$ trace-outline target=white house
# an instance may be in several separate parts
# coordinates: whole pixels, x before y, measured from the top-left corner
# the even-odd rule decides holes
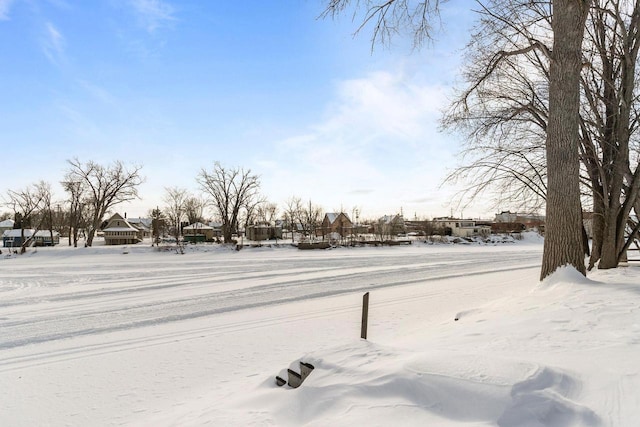
[[[491,227],[487,225],[477,225],[475,220],[467,219],[460,219],[445,217],[441,218],[434,218],[433,222],[435,227],[444,230],[445,234],[457,237],[486,236],[491,233]]]

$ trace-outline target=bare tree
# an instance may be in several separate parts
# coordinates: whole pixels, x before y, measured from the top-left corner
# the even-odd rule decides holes
[[[134,166],[127,168],[122,162],[118,161],[109,166],[104,166],[91,161],[83,163],[77,159],[67,160],[70,167],[67,173],[68,180],[72,182],[82,182],[83,196],[90,208],[91,213],[86,245],[91,247],[96,232],[100,226],[107,211],[117,205],[138,198],[138,187],[144,180],[140,173],[142,166]]]
[[[391,239],[393,233],[393,229],[392,224],[388,221],[388,217],[381,217],[376,221],[374,229],[377,237],[379,238],[380,242],[384,242]]]
[[[54,246],[54,232],[52,198],[52,193],[50,185],[47,183],[42,183],[45,187],[43,193],[42,205],[42,209],[43,223],[46,223],[46,226],[49,232],[51,245]]]
[[[463,204],[471,202],[475,197],[493,195],[494,207],[508,206],[520,210],[539,210],[546,202],[547,188],[545,139],[548,121],[549,52],[552,41],[551,12],[548,3],[539,2],[525,3],[495,0],[479,11],[480,19],[468,46],[463,76],[466,81],[465,87],[442,120],[444,127],[463,134],[466,142],[461,166],[446,178],[449,182],[463,181],[464,185],[459,197]],[[533,43],[538,49],[530,49]]]
[[[469,86],[443,123],[452,128],[463,129],[469,142],[466,152],[472,159],[452,176],[476,181],[468,189],[466,196],[475,196],[487,188],[496,189],[500,197],[497,202],[519,200],[529,209],[546,200],[546,155],[544,147],[548,118],[548,87],[550,57],[537,52],[550,52],[551,16],[550,4],[544,2],[521,4],[516,7],[513,2],[501,2],[502,6],[484,10],[480,28],[469,47],[471,54],[465,75]],[[637,106],[636,75],[640,5],[614,0],[600,1],[590,9],[582,51],[582,105],[580,115],[580,158],[582,162],[582,194],[591,193],[594,212],[593,221],[593,246],[589,268],[599,261],[599,268],[615,267],[633,239],[633,233],[624,240],[630,213],[637,201],[638,185],[637,176],[638,156],[629,148],[640,121]],[[506,49],[522,53],[504,59],[497,65],[493,59]],[[540,49],[526,50],[533,39]],[[583,205],[592,204],[583,198]]]
[[[261,217],[261,211],[263,208],[263,206],[267,204],[267,199],[261,196],[257,196],[248,200],[246,204],[242,207],[238,224],[242,224],[242,226],[245,230],[250,225],[262,220]]]
[[[43,180],[19,190],[8,190],[5,205],[12,209],[14,213],[15,220],[18,224],[21,231],[21,244],[20,253],[24,253],[33,240],[43,221],[47,217],[46,212],[48,205],[50,210],[51,194],[51,186]],[[31,235],[26,240],[24,231],[27,226],[33,230]]]
[[[61,182],[63,189],[68,193],[69,213],[69,245],[73,244],[74,247],[77,247],[78,237],[83,209],[83,199],[82,199],[84,192],[82,188],[82,181],[75,181],[67,174],[64,181]]]
[[[582,74],[582,84],[585,89],[582,116],[582,156],[593,198],[593,248],[589,265],[591,269],[597,261],[599,268],[616,268],[636,234],[631,232],[625,243],[625,233],[632,209],[638,213],[640,182],[640,168],[637,149],[637,133],[640,116],[638,111],[637,68],[640,45],[640,2],[630,3],[617,0],[609,0],[597,3],[591,11],[587,27],[587,49],[583,49],[587,65]],[[632,156],[631,146],[635,137],[636,149]]]
[[[315,236],[317,228],[321,225],[323,217],[323,211],[322,207],[314,204],[309,200],[308,204],[303,211],[303,219],[302,224],[304,233],[310,237]]]
[[[278,211],[278,207],[276,203],[265,202],[258,205],[256,213],[257,220],[266,224],[270,224],[270,225],[274,223],[277,217]]]
[[[291,239],[293,243],[294,241],[296,232],[299,231],[299,228],[303,222],[303,217],[304,207],[301,198],[293,196],[286,200],[285,207],[285,218],[288,224],[287,225],[291,233]]]
[[[189,196],[185,201],[185,211],[186,219],[189,224],[193,224],[197,222],[204,222],[204,212],[206,205],[206,201],[200,198],[193,196]]]
[[[433,22],[439,17],[439,10],[440,0],[425,0],[421,1],[403,0],[328,0],[322,17],[336,17],[343,14],[353,3],[355,7],[353,11],[354,16],[362,11],[363,15],[361,23],[357,29],[356,34],[371,25],[371,41],[372,47],[379,42],[385,44],[389,42],[393,36],[403,32],[407,33],[413,37],[414,47],[419,47],[425,42],[430,40],[434,31]]]
[[[164,211],[169,224],[169,232],[171,236],[175,237],[177,244],[180,240],[181,232],[181,222],[187,218],[187,200],[189,199],[189,195],[186,189],[177,187],[166,187],[163,199],[165,204]]]
[[[553,47],[551,51],[546,50],[533,39],[525,49],[507,50],[500,51],[493,60],[495,67],[506,58],[536,50],[550,58],[549,77],[549,116],[547,125],[545,150],[547,159],[546,232],[541,272],[541,279],[547,276],[561,266],[570,265],[582,273],[586,273],[583,254],[582,217],[580,198],[580,175],[578,143],[579,134],[580,80],[582,45],[587,15],[591,4],[591,0],[552,0],[552,18]],[[423,12],[417,14],[411,13],[415,8],[406,0],[391,0],[381,1],[367,0],[354,3],[365,7],[365,17],[360,28],[373,21],[373,41],[378,40],[384,42],[384,38],[402,28],[414,33],[414,40],[423,40],[431,35],[430,23],[437,14],[437,0],[417,2]],[[330,0],[325,13],[331,15],[342,12],[352,1],[348,0]],[[532,2],[515,2],[495,1],[496,5],[514,3],[524,7]],[[416,16],[419,22],[426,22],[426,25],[414,25]]]
[[[203,190],[211,198],[211,202],[222,222],[222,231],[225,242],[231,242],[233,233],[237,232],[241,211],[251,205],[258,198],[259,180],[258,175],[252,175],[250,170],[246,170],[242,168],[225,168],[219,162],[215,162],[213,169],[209,172],[203,168],[197,177],[197,181]]]

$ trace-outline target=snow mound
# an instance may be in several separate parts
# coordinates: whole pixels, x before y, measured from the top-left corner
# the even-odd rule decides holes
[[[261,408],[252,414],[255,425],[308,426],[388,425],[390,411],[399,425],[457,425],[461,424],[496,425],[504,427],[527,426],[590,426],[599,424],[599,417],[591,410],[570,400],[581,388],[578,380],[565,372],[531,363],[485,358],[469,354],[407,351],[384,346],[362,340],[317,354],[309,354],[302,358],[316,367],[299,389],[276,386],[272,378],[266,379],[246,396],[229,399],[235,403],[224,408],[225,416],[220,417],[220,408],[216,409],[218,420],[241,420],[250,408]],[[188,415],[176,420],[176,425],[197,425],[207,416],[191,409]]]
[[[530,426],[595,426],[601,424],[601,420],[593,411],[574,402],[570,399],[580,388],[576,380],[567,374],[546,367],[539,369],[533,376],[513,385],[511,392],[511,401],[504,412],[497,421],[498,426],[503,427]]]
[[[597,283],[586,277],[572,266],[564,266],[559,268],[553,273],[542,281],[537,287],[537,289],[552,289],[560,286],[571,285],[587,285]]]

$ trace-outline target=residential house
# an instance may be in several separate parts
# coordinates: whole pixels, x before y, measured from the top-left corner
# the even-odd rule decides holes
[[[222,238],[223,235],[222,230],[222,226],[223,224],[221,222],[211,221],[207,225],[213,228],[213,237],[217,239]]]
[[[247,226],[245,231],[245,235],[248,240],[257,241],[279,239],[283,239],[282,227],[277,225],[272,225],[264,223],[252,225]]]
[[[25,242],[32,238],[33,245],[38,246],[53,246],[59,244],[60,234],[56,231],[51,232],[50,230],[40,230],[36,232],[34,229],[24,229],[24,233],[22,229],[12,229],[8,230],[5,230],[2,235],[3,247],[21,247],[23,242],[22,238],[24,234]],[[53,241],[51,238],[53,234]]]
[[[106,245],[119,245],[136,244],[142,241],[143,235],[141,231],[132,225],[124,218],[120,214],[116,213],[107,221],[107,225],[103,229],[103,234]]]
[[[38,246],[54,246],[60,243],[60,233],[56,231],[44,230],[40,230],[36,232],[34,237],[35,245]]]
[[[139,230],[139,234],[144,238],[151,237],[152,231],[152,219],[148,218],[126,218],[126,215],[125,218],[129,224],[133,226]]]
[[[346,237],[352,234],[353,224],[349,218],[345,213],[326,213],[320,228],[316,232],[316,236],[328,237],[332,239],[336,239],[342,237]]]
[[[25,240],[29,239],[33,235],[34,231],[33,229],[23,229],[25,230],[17,229],[10,229],[3,232],[2,238],[4,247],[20,247],[22,244],[22,240],[23,234]]]
[[[458,237],[485,236],[489,235],[491,232],[491,227],[484,224],[477,224],[475,220],[467,219],[460,219],[445,217],[440,218],[433,218],[434,228],[443,230],[443,234]]]
[[[190,225],[183,227],[183,237],[185,241],[193,242],[194,243],[198,242],[213,241],[214,239],[214,228],[201,222],[197,222]]]

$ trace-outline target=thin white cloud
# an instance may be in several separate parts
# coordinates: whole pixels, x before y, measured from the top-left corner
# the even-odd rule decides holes
[[[358,133],[375,137],[393,138],[396,142],[407,143],[421,138],[433,121],[439,117],[440,111],[446,102],[445,93],[446,89],[440,86],[420,85],[405,77],[402,72],[394,73],[385,71],[372,73],[365,78],[349,80],[341,83],[338,88],[338,100],[332,108],[329,119],[319,126],[323,132],[345,134],[343,132]]]
[[[9,18],[9,14],[13,0],[0,0],[0,20],[8,20]]]
[[[43,42],[43,50],[48,59],[53,63],[58,64],[64,52],[65,39],[61,32],[52,23],[48,22],[45,27]]]
[[[170,23],[175,20],[175,11],[173,6],[167,2],[160,0],[131,0],[130,3],[137,15],[141,25],[150,33],[154,32],[159,28],[169,24]]]
[[[79,80],[78,83],[81,87],[95,99],[105,104],[114,105],[116,102],[116,98],[108,91],[102,87],[99,86],[86,80]]]
[[[447,90],[441,86],[427,84],[417,76],[407,77],[400,70],[375,72],[361,78],[344,81],[337,84],[334,101],[328,105],[323,119],[308,128],[306,133],[293,136],[278,143],[279,157],[287,159],[287,169],[276,168],[264,175],[265,184],[272,192],[282,188],[280,197],[284,199],[294,194],[303,198],[312,197],[315,202],[328,205],[361,206],[365,215],[397,213],[402,208],[420,211],[440,209],[442,202],[424,197],[436,191],[444,175],[444,164],[451,160],[457,148],[437,132],[440,113],[447,103]],[[426,205],[437,205],[433,209]]]

